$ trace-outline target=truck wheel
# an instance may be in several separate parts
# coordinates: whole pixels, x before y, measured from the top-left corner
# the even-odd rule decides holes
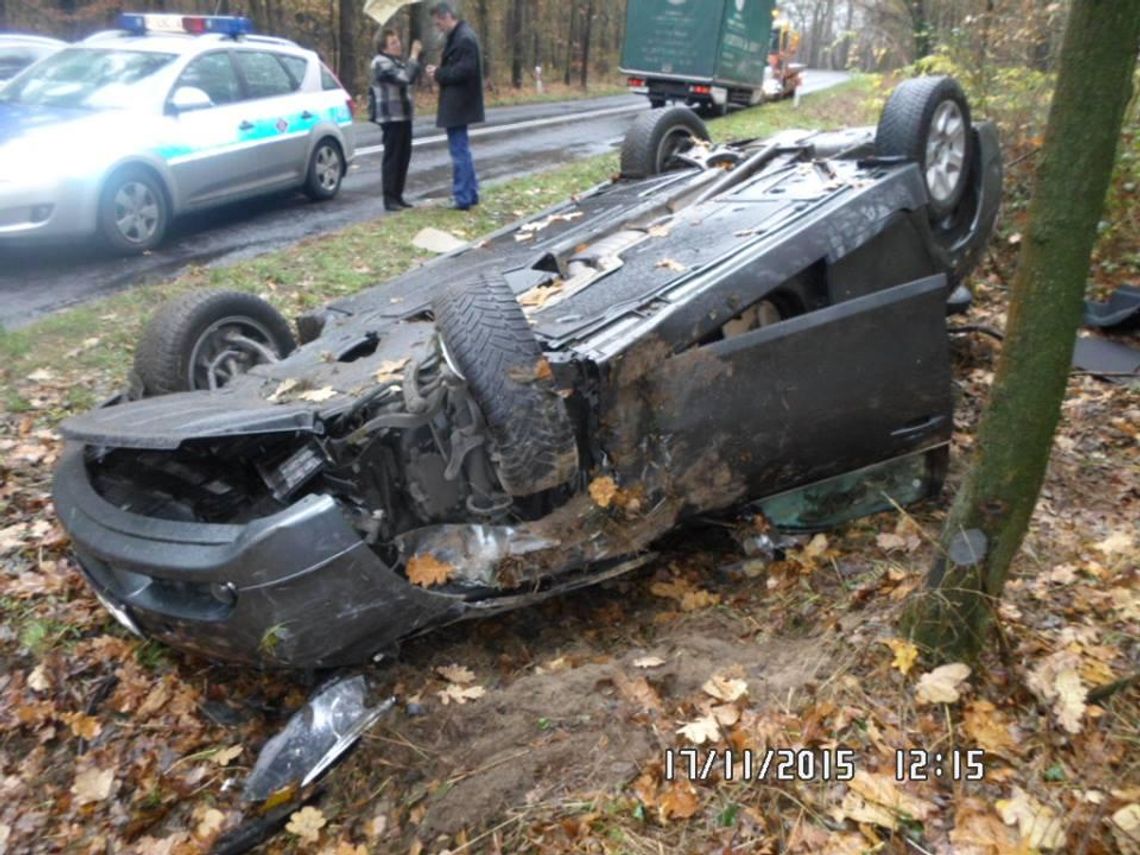
[[[269,303],[251,294],[228,291],[199,291],[187,293],[164,303],[146,325],[135,352],[134,372],[145,396],[220,387],[257,364],[276,361],[296,349],[296,342],[286,319]]]
[[[920,166],[928,196],[932,221],[939,221],[951,214],[965,192],[973,151],[970,110],[959,84],[952,77],[938,76],[912,79],[903,82],[892,93],[879,120],[876,135],[876,153],[881,156],[901,156],[916,161]]]
[[[641,114],[627,133],[622,146],[620,162],[621,175],[626,178],[643,178],[660,174],[666,170],[670,159],[677,153],[691,148],[693,138],[704,141],[710,138],[706,127],[699,117],[688,107],[674,106],[663,110],[652,110]]]
[[[515,496],[529,495],[564,484],[579,470],[576,436],[562,400],[557,393],[544,355],[512,290],[501,277],[486,274],[478,280],[451,287],[433,301],[434,319],[449,362],[462,374],[486,421],[491,442],[491,457],[505,492]]]

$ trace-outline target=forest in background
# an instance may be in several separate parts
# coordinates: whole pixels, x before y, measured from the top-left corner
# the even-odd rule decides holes
[[[933,55],[948,56],[957,68],[975,72],[1001,67],[1022,67],[1042,72],[1051,71],[1069,3],[1039,0],[786,0],[779,7],[801,33],[800,60],[812,68],[889,71]],[[458,0],[459,12],[476,28],[484,48],[487,84],[491,89],[533,87],[535,65],[543,66],[543,80],[588,88],[592,83],[618,83],[621,44],[625,25],[626,0]],[[119,10],[249,15],[258,32],[287,37],[319,52],[355,94],[361,94],[377,24],[362,13],[363,0],[129,0],[0,0],[0,30],[34,32],[73,40],[112,25]],[[438,58],[439,40],[431,26],[427,1],[405,7],[391,21],[408,42],[419,37],[427,47],[429,62]]]

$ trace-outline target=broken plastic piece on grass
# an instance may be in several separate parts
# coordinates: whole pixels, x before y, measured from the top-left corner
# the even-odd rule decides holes
[[[988,546],[988,540],[984,532],[979,529],[969,529],[955,534],[949,544],[948,554],[951,561],[957,566],[973,566],[980,563],[984,560]]]
[[[1094,375],[1123,376],[1126,381],[1131,381],[1126,375],[1133,374],[1140,377],[1140,351],[1124,344],[1093,336],[1078,337],[1074,349],[1072,362],[1073,366]]]
[[[1122,285],[1113,292],[1105,302],[1085,300],[1084,307],[1083,325],[1088,327],[1107,328],[1140,323],[1140,286],[1132,285]]]
[[[368,683],[362,674],[336,681],[321,688],[290,718],[284,729],[266,742],[245,785],[244,798],[248,801],[263,801],[280,791],[290,788],[303,788],[313,781],[354,745],[360,736],[394,705],[392,697],[376,706],[368,706]]]
[[[414,236],[412,242],[414,247],[437,253],[444,254],[466,246],[466,242],[451,233],[431,227],[425,227]]]

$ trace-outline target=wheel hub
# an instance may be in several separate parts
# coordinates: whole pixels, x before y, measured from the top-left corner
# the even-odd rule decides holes
[[[944,203],[953,197],[963,179],[963,168],[966,153],[967,129],[962,111],[955,101],[947,100],[938,105],[932,118],[926,146],[925,168],[927,188],[936,202]]]
[[[159,223],[159,204],[151,188],[142,182],[130,181],[120,187],[114,198],[114,215],[117,229],[124,238],[134,243],[143,243],[154,235]]]

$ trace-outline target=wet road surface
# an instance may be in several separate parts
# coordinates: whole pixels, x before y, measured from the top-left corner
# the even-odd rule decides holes
[[[356,125],[357,156],[336,199],[315,205],[299,193],[283,193],[186,216],[173,223],[161,248],[143,256],[115,257],[93,246],[78,243],[0,248],[0,326],[14,329],[52,311],[135,285],[172,277],[190,265],[223,265],[295,243],[303,238],[383,215],[380,183],[380,132],[373,124]],[[588,100],[491,108],[486,124],[471,129],[472,146],[481,182],[528,174],[566,161],[603,153],[618,146],[637,113],[649,107],[642,96],[620,95]],[[446,199],[450,194],[450,163],[445,139],[430,116],[416,120],[413,137],[413,156],[406,195],[411,200]],[[814,71],[806,75],[804,94],[842,83],[846,73]]]

